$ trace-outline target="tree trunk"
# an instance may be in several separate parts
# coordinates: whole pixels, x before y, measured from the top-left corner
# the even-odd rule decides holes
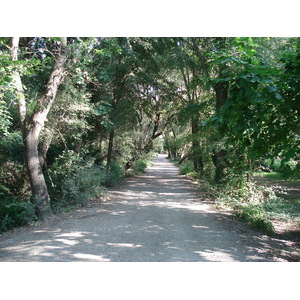
[[[168,154],[168,158],[172,157],[171,156],[171,152],[170,145],[169,141],[168,132],[166,132],[164,133],[165,137],[166,145]]]
[[[40,141],[39,144],[39,161],[42,168],[46,165],[46,159],[47,153],[51,144],[52,140],[52,136],[50,137],[45,137],[45,140],[41,143]]]
[[[192,124],[192,132],[193,136],[192,147],[192,155],[194,167],[194,170],[202,175],[204,166],[200,147],[200,143],[198,139],[197,133],[199,132],[199,128],[198,121],[194,118],[193,117],[191,122]]]
[[[39,219],[44,220],[53,214],[52,213],[48,191],[41,165],[39,160],[38,147],[40,133],[44,125],[46,118],[56,96],[58,88],[64,77],[64,68],[67,57],[67,38],[61,38],[61,47],[60,54],[56,59],[55,63],[42,96],[37,102],[34,112],[31,116],[27,115],[25,96],[22,86],[20,75],[16,71],[14,76],[17,83],[16,88],[16,94],[18,101],[20,123],[25,151],[25,160],[27,171],[29,178],[33,197],[36,199]],[[12,59],[17,60],[19,38],[11,38],[12,50]]]
[[[174,145],[173,158],[176,159],[178,155],[177,152],[177,138],[176,133],[173,127],[171,128],[173,135],[173,141]]]
[[[39,133],[42,127],[38,122],[36,125],[25,133],[25,152],[27,172],[29,177],[32,193],[34,196],[38,206],[38,215],[39,219],[44,220],[53,214],[50,205],[50,200],[47,187],[41,165],[39,160],[38,147],[38,143]]]
[[[114,138],[114,133],[115,133],[114,129],[110,132],[109,137],[109,143],[108,147],[107,162],[106,171],[107,175],[109,173],[111,169],[112,159],[113,146]]]

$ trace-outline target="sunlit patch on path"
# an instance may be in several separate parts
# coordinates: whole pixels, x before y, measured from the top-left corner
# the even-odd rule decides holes
[[[80,209],[76,212],[68,213],[66,217],[6,233],[0,236],[0,261],[70,261],[111,262],[126,261],[130,262],[157,261],[182,262],[199,261],[225,261],[229,262],[240,261],[274,261],[283,260],[275,257],[274,252],[279,253],[282,245],[278,242],[259,233],[249,232],[246,226],[237,225],[236,221],[226,214],[213,209],[210,205],[202,201],[199,191],[191,181],[180,175],[176,166],[168,161],[164,155],[160,155],[154,159],[153,165],[145,174],[127,179],[122,185],[111,191],[110,199],[106,202],[93,207]]]

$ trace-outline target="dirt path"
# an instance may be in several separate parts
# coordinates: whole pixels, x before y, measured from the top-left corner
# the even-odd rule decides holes
[[[299,254],[296,249],[281,240],[271,238],[251,230],[244,224],[232,219],[230,215],[213,209],[209,204],[201,201],[201,192],[189,179],[179,175],[177,167],[170,163],[162,154],[154,159],[154,165],[143,175],[128,179],[118,188],[112,191],[109,201],[62,215],[57,216],[51,220],[4,233],[0,238],[0,261],[93,261],[97,262],[120,261],[144,262],[149,261],[184,261],[228,261],[287,261]]]

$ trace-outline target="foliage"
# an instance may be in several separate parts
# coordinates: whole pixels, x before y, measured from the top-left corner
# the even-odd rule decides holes
[[[9,188],[0,184],[0,200],[1,198],[0,207],[0,233],[9,229],[23,225],[27,224],[36,220],[37,218],[34,204],[28,201],[22,202],[17,202]]]
[[[237,54],[233,54],[231,49],[226,53],[222,53],[215,59],[215,63],[227,65],[233,70],[227,77],[214,79],[212,82],[228,82],[230,86],[228,98],[226,101],[219,114],[215,114],[211,119],[212,124],[218,129],[218,134],[226,137],[226,143],[228,151],[234,145],[238,146],[241,152],[245,153],[249,159],[255,159],[264,156],[266,156],[272,159],[280,155],[282,167],[288,167],[287,163],[292,159],[296,159],[299,155],[299,141],[298,137],[299,127],[299,111],[295,105],[296,100],[299,96],[295,89],[295,84],[299,81],[299,77],[295,70],[299,68],[298,61],[297,51],[293,50],[285,50],[282,55],[284,64],[279,64],[280,58],[277,58],[277,64],[266,64],[262,59],[256,49],[258,45],[254,43],[252,39],[236,39],[233,46],[239,50]],[[287,87],[285,82],[289,82],[292,85]],[[287,68],[291,68],[288,75],[286,73]],[[283,59],[288,56],[287,60]],[[289,94],[287,90],[291,91]]]
[[[194,169],[193,162],[189,160],[188,160],[184,162],[180,165],[179,166],[180,170],[180,174],[183,175],[189,175],[192,171],[193,173]]]
[[[23,143],[21,135],[17,132],[12,132],[2,137],[0,147],[0,160],[3,161],[7,160],[10,161],[22,162],[23,160]]]
[[[54,211],[58,211],[65,207],[72,206],[86,206],[89,200],[103,196],[105,189],[103,186],[106,178],[104,169],[94,164],[91,158],[83,158],[71,150],[69,151],[65,151],[59,156],[51,167],[49,171],[51,175],[54,185],[50,190],[50,194],[52,198],[52,203]]]
[[[114,160],[111,166],[110,172],[107,174],[106,175],[104,183],[104,185],[108,187],[112,187],[120,183],[121,181],[125,176],[125,169],[123,165],[119,162]]]
[[[151,157],[144,156],[144,157],[138,159],[134,164],[133,169],[135,174],[145,173],[143,172],[145,172],[147,168],[151,166]]]
[[[249,205],[247,206],[243,206],[237,207],[234,213],[238,218],[244,221],[249,222],[252,228],[255,228],[261,230],[266,233],[269,234],[274,234],[274,228],[271,222],[266,218],[266,214],[263,209],[256,205]]]
[[[257,186],[252,183],[247,183],[243,187],[233,188],[233,186],[224,185],[217,188],[213,186],[209,186],[210,193],[214,198],[218,206],[230,208],[235,216],[244,221],[250,224],[251,227],[258,229],[266,233],[270,234],[274,234],[274,228],[271,221],[268,213],[264,208],[264,203],[274,201],[274,199],[278,199],[277,192],[275,188],[269,188],[261,186]]]

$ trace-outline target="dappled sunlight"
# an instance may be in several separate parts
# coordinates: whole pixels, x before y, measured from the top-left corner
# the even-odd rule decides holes
[[[192,225],[193,228],[206,229],[210,228],[208,226],[204,226]]]
[[[225,252],[215,251],[207,250],[205,251],[195,251],[196,254],[200,254],[199,255],[203,261],[204,258],[204,260],[212,262],[222,262],[220,261],[234,262],[235,260],[233,256],[232,255]]]
[[[54,241],[57,241],[62,243],[66,245],[73,246],[79,243],[80,242],[76,240],[60,239],[54,239]]]
[[[161,208],[176,209],[180,211],[181,210],[185,209],[193,212],[197,212],[202,213],[203,211],[203,206],[198,205],[200,204],[190,203],[183,203],[175,201],[141,201],[137,202],[138,206],[141,207],[151,206]],[[213,211],[206,211],[206,213],[216,213]]]
[[[0,239],[0,260],[6,261],[70,261],[103,262],[116,261],[167,261],[174,262],[205,261],[209,262],[226,261],[269,261],[266,257],[272,250],[272,244],[262,235],[251,236],[253,244],[249,246],[249,236],[243,232],[235,231],[232,226],[225,227],[230,220],[225,213],[220,213],[198,199],[194,184],[184,177],[174,175],[178,171],[176,167],[158,156],[155,160],[154,166],[148,169],[147,173],[140,176],[128,179],[124,185],[111,191],[110,200],[98,206],[78,210],[77,214],[49,227],[41,222],[40,228],[32,228],[31,234],[25,232],[19,244],[12,244],[11,240]]]
[[[108,262],[112,260],[105,258],[104,257],[100,255],[96,255],[81,253],[76,253],[71,255],[77,259],[85,261],[97,262]]]
[[[71,232],[69,233],[65,233],[57,235],[57,237],[82,237],[87,233],[85,232]]]

